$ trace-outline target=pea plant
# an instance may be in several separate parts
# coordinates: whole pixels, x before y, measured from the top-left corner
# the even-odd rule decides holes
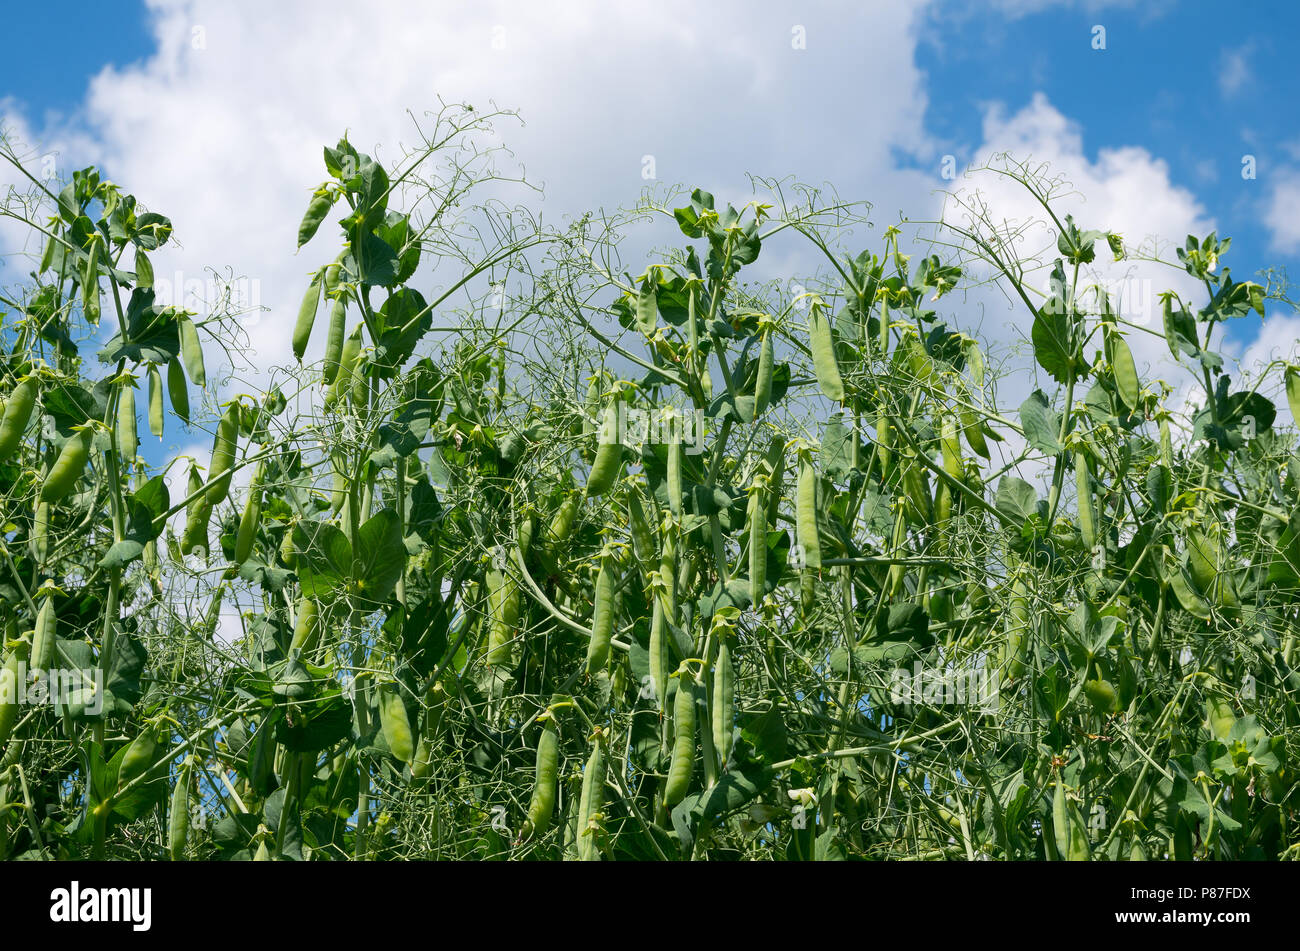
[[[452,108],[391,168],[343,141],[329,148],[295,240],[309,267],[298,314],[282,320],[295,362],[267,372],[263,392],[237,394],[204,371],[238,354],[229,313],[204,318],[156,298],[150,260],[170,239],[172,223],[88,168],[57,192],[38,179],[3,211],[35,234],[44,253],[28,279],[0,296],[0,491],[4,528],[0,543],[0,857],[244,860],[451,859],[1275,859],[1296,857],[1297,596],[1300,591],[1300,465],[1294,429],[1275,425],[1279,399],[1300,419],[1300,368],[1277,361],[1247,379],[1222,354],[1223,326],[1276,298],[1224,266],[1229,239],[1188,237],[1174,262],[1204,293],[1162,295],[1159,330],[1131,321],[1096,277],[1097,256],[1132,257],[1121,236],[1060,218],[1054,182],[1009,161],[997,168],[1035,198],[1056,240],[1047,260],[1024,260],[1017,234],[971,201],[934,223],[886,228],[873,251],[853,243],[870,209],[769,181],[739,210],[703,190],[647,196],[631,210],[547,227],[511,197],[528,183],[502,175],[475,142],[495,117]],[[1038,386],[1017,408],[998,405],[999,375],[1011,358],[961,329],[961,288],[995,283],[1017,306]],[[210,459],[158,458],[139,444],[139,418],[158,436],[169,426],[209,427]],[[1136,333],[1161,335],[1194,391],[1143,377],[1130,345]],[[778,281],[756,263],[767,245],[818,263]],[[649,230],[672,239],[630,267],[624,253]]]

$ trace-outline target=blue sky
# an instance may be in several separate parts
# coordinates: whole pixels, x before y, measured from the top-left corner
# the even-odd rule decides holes
[[[1268,265],[1295,268],[1300,255],[1300,79],[1288,41],[1300,33],[1300,7],[1282,1],[1229,7],[1200,0],[1010,0],[796,4],[778,0],[724,0],[704,7],[681,0],[563,0],[537,5],[488,0],[471,5],[378,0],[364,11],[341,0],[287,0],[274,4],[156,0],[134,3],[12,6],[2,16],[18,37],[0,74],[0,119],[37,150],[54,149],[78,166],[94,162],[175,221],[179,243],[154,263],[160,274],[202,274],[209,267],[251,277],[267,314],[292,313],[314,260],[312,245],[295,255],[291,240],[307,196],[320,177],[320,146],[343,133],[392,159],[417,116],[443,98],[521,109],[526,126],[501,123],[501,135],[533,179],[545,182],[548,219],[637,200],[646,155],[655,157],[658,182],[707,187],[723,198],[747,197],[746,172],[833,183],[843,196],[873,200],[882,226],[901,212],[917,219],[936,217],[942,156],[975,163],[1002,148],[1033,151],[1073,180],[1087,203],[1074,210],[1081,226],[1118,229],[1134,244],[1146,228],[1171,243],[1212,223],[1235,240],[1227,263],[1239,280]],[[1259,320],[1247,319],[1230,329],[1239,348],[1266,358],[1290,347],[1298,336],[1285,320],[1261,334]],[[246,327],[264,365],[285,359],[284,328],[270,318]],[[1242,179],[1242,158],[1255,156],[1256,178]],[[1014,213],[1023,209],[1010,196],[993,192]],[[1095,49],[1098,26],[1105,29],[1105,49]],[[1016,327],[980,329],[1014,336]]]
[[[1234,242],[1229,262],[1240,279],[1262,267],[1296,265],[1297,254],[1270,246],[1268,232],[1259,226],[1259,213],[1272,172],[1296,166],[1300,151],[1300,72],[1295,63],[1295,37],[1300,35],[1300,4],[1278,0],[1231,5],[1205,0],[1182,0],[1103,9],[1053,8],[1015,18],[982,15],[966,18],[949,7],[933,14],[933,30],[923,32],[917,58],[930,98],[925,124],[935,135],[957,144],[978,142],[982,104],[999,100],[1013,112],[1027,104],[1036,92],[1045,92],[1054,106],[1084,127],[1086,154],[1094,158],[1100,149],[1140,145],[1168,163],[1172,181],[1191,190]],[[1257,178],[1242,179],[1243,155],[1255,155]],[[1105,27],[1105,49],[1093,49],[1093,29]]]

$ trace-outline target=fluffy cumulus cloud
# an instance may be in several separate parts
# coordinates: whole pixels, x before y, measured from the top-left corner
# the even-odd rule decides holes
[[[326,234],[295,256],[295,228],[313,188],[324,176],[320,150],[346,130],[354,144],[392,162],[442,101],[518,109],[525,123],[498,121],[504,170],[545,185],[541,210],[551,222],[597,207],[628,206],[652,180],[703,185],[724,196],[749,192],[745,172],[833,182],[852,195],[896,194],[893,149],[924,150],[924,92],[912,59],[917,13],[901,1],[854,12],[677,3],[442,4],[295,2],[257,5],[155,0],[149,5],[158,53],[142,65],[104,71],[91,83],[83,116],[92,144],[82,153],[174,220],[180,245],[157,257],[159,280],[188,283],[211,300],[213,268],[248,302],[270,308],[242,319],[258,367],[288,360],[287,326],[310,273],[332,254]],[[884,89],[867,115],[846,127],[843,90]],[[515,198],[536,203],[536,196],[517,190]]]
[[[1273,248],[1278,252],[1293,253],[1300,251],[1300,171],[1288,170],[1280,174],[1272,188],[1264,209],[1264,223],[1270,230]]]
[[[597,207],[627,206],[655,182],[708,187],[723,199],[748,197],[746,172],[834,184],[841,197],[876,201],[878,224],[888,224],[900,210],[919,220],[942,212],[944,186],[980,194],[995,217],[1022,222],[1043,216],[1023,187],[987,171],[950,183],[938,175],[940,144],[925,132],[926,88],[914,59],[925,6],[898,0],[844,8],[739,3],[640,2],[440,5],[293,0],[272,4],[227,4],[203,0],[149,0],[157,53],[141,65],[105,70],[93,80],[75,127],[23,131],[41,149],[56,139],[73,161],[95,163],[175,222],[178,241],[154,260],[160,282],[193,283],[212,302],[211,268],[262,308],[241,321],[257,369],[290,362],[288,331],[309,273],[335,253],[328,229],[300,253],[293,252],[297,224],[313,187],[322,179],[321,146],[347,131],[354,144],[392,163],[441,100],[518,109],[526,123],[497,122],[505,170],[545,185],[545,200],[517,191],[552,223]],[[1040,95],[1014,115],[992,106],[984,119],[982,143],[968,143],[979,166],[1003,151],[1048,167],[1067,184],[1056,207],[1084,227],[1116,230],[1132,246],[1171,252],[1168,240],[1210,230],[1214,224],[1190,192],[1172,183],[1165,162],[1140,147],[1087,151],[1084,131]],[[1196,289],[1180,270],[1131,260],[1111,266],[1102,247],[1097,276],[1129,289],[1140,316],[1158,326],[1157,292],[1171,286],[1199,303]],[[1024,338],[1029,322],[995,293],[984,289],[954,303],[956,324],[1001,340]],[[1278,187],[1274,228],[1280,248],[1299,241],[1300,184]],[[1137,330],[1129,335],[1144,373],[1173,377],[1163,342]],[[1021,242],[1050,264],[1055,236],[1039,228]],[[1035,12],[1039,0],[1002,0],[1003,16]],[[801,258],[775,246],[764,257],[799,266]],[[1019,388],[1031,388],[1034,379],[1026,361]]]

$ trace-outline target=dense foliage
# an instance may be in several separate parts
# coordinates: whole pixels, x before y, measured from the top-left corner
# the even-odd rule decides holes
[[[1005,169],[1037,198],[1057,238],[1048,296],[1039,294],[1012,235],[976,216],[938,226],[949,258],[901,253],[914,234],[888,228],[875,251],[843,246],[866,212],[801,190],[797,202],[720,207],[707,192],[549,231],[499,197],[503,184],[466,143],[486,122],[472,112],[446,112],[424,145],[389,170],[343,141],[332,148],[296,239],[317,264],[297,316],[273,315],[300,364],[268,373],[254,395],[205,374],[237,351],[231,315],[199,319],[155,295],[152,260],[171,238],[171,223],[88,168],[57,192],[32,177],[31,205],[7,204],[46,248],[28,279],[1,297],[0,614],[6,657],[0,690],[0,857],[231,859],[463,858],[1294,859],[1298,846],[1296,617],[1300,596],[1300,463],[1294,430],[1273,426],[1282,392],[1300,416],[1300,375],[1280,362],[1247,382],[1214,350],[1224,322],[1265,310],[1265,290],[1222,267],[1228,239],[1188,237],[1176,263],[1205,290],[1198,301],[1163,295],[1163,325],[1135,327],[1088,278],[1096,256],[1125,257],[1123,238],[1057,218],[1048,188],[1012,165]],[[972,274],[994,279],[1019,304],[1039,387],[1012,411],[996,404],[997,368],[1014,355],[987,352],[947,308]],[[1202,389],[1190,417],[1170,405],[1171,387],[1142,377],[1125,337],[1156,331]],[[674,221],[679,240],[634,277],[619,262],[627,228]],[[800,283],[748,280],[764,248],[816,253],[823,266]],[[157,436],[189,425],[214,445],[208,465],[140,448],[140,423]],[[84,678],[41,703],[49,670]]]

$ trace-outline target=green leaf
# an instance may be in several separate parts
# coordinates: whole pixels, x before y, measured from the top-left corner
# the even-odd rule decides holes
[[[1040,390],[1035,390],[1021,406],[1019,412],[1020,419],[1025,436],[1030,445],[1049,455],[1055,455],[1062,451],[1062,447],[1058,440],[1058,434],[1060,430],[1060,415],[1052,409],[1045,394]]]
[[[995,507],[1014,522],[1026,522],[1037,513],[1038,500],[1037,493],[1033,486],[1023,480],[1013,476],[1004,476],[999,483],[995,499]]]
[[[299,521],[294,529],[294,544],[299,552],[296,568],[304,597],[324,599],[350,576],[352,564],[352,552],[346,536],[339,528],[328,523],[312,521]]]
[[[373,516],[360,526],[357,536],[358,588],[363,595],[372,601],[382,601],[390,594],[405,568],[407,552],[403,542],[401,520],[393,509],[384,509]]]

